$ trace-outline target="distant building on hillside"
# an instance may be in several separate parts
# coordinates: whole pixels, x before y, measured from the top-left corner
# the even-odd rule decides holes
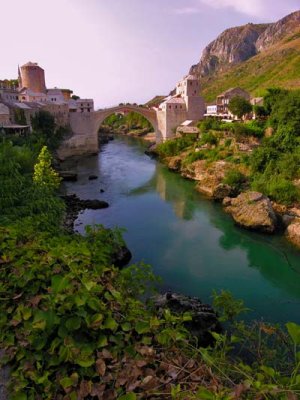
[[[230,113],[228,107],[230,100],[234,97],[238,97],[236,96],[242,97],[249,101],[250,101],[250,94],[246,91],[238,87],[234,88],[229,89],[217,96],[216,102],[217,110],[217,114],[223,114],[225,115]]]
[[[206,108],[206,112],[205,116],[216,116],[217,114],[217,105],[215,104],[208,104]]]

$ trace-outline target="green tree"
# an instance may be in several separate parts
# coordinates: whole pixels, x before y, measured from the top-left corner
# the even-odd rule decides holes
[[[241,118],[252,111],[252,107],[249,101],[239,96],[234,96],[230,101],[228,107],[231,112],[239,118]]]
[[[53,135],[56,127],[54,118],[49,112],[44,110],[41,110],[35,114],[31,119],[32,125],[33,130],[37,132],[42,132],[45,136],[49,137],[49,136]]]
[[[270,88],[266,90],[268,91],[264,97],[264,108],[266,112],[267,115],[270,115],[276,103],[282,100],[289,93],[288,90],[287,90],[280,88]]]
[[[33,180],[36,185],[52,192],[59,188],[60,180],[61,180],[57,172],[53,169],[51,165],[52,159],[51,155],[46,146],[44,146],[41,151],[38,157],[38,161],[34,167],[34,173]]]
[[[17,108],[15,109],[14,110],[14,115],[16,123],[22,125],[27,125],[27,123],[24,111],[25,110]]]

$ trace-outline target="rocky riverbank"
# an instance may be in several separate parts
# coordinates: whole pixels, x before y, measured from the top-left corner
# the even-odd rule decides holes
[[[154,306],[158,315],[162,315],[166,309],[169,309],[173,314],[181,316],[188,312],[189,316],[184,324],[186,328],[191,334],[192,336],[197,338],[197,344],[201,347],[206,347],[214,344],[215,340],[210,332],[222,333],[222,328],[216,313],[210,305],[202,303],[198,298],[183,295],[181,294],[168,292],[157,296],[153,299]]]
[[[66,230],[71,233],[74,231],[74,223],[78,216],[80,212],[86,209],[94,209],[92,210],[107,208],[110,206],[107,202],[95,199],[96,200],[83,200],[77,197],[75,193],[71,195],[64,195],[60,197],[65,201],[66,207],[66,212],[64,220],[63,225]]]
[[[170,170],[180,174],[182,177],[196,181],[196,190],[210,199],[222,202],[225,211],[230,214],[237,225],[247,229],[270,234],[283,232],[286,238],[296,247],[300,248],[300,207],[296,205],[289,207],[273,202],[261,193],[251,191],[247,186],[242,184],[239,190],[236,188],[224,183],[225,173],[235,167],[232,164],[224,160],[215,161],[208,164],[206,160],[199,160],[187,165],[183,163],[185,153],[171,157],[166,157],[161,160]],[[154,146],[146,151],[146,155],[158,157],[159,155]]]
[[[74,223],[78,216],[80,212],[86,209],[90,209],[95,210],[99,209],[108,208],[109,204],[104,201],[96,199],[92,200],[88,199],[87,200],[83,200],[79,198],[74,194],[68,195],[61,196],[64,201],[66,205],[66,210],[65,217],[63,223],[63,227],[70,233],[74,233]],[[131,259],[132,255],[129,249],[125,245],[121,244],[116,244],[115,249],[111,257],[111,263],[116,266],[121,268],[127,265]]]

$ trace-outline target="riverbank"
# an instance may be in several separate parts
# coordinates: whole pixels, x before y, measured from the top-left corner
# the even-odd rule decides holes
[[[265,233],[283,233],[287,240],[300,249],[300,205],[296,203],[289,206],[272,201],[261,193],[257,192],[251,190],[247,182],[248,168],[242,165],[237,165],[224,159],[213,161],[202,159],[194,161],[186,161],[190,156],[192,140],[180,151],[174,156],[165,156],[159,148],[153,147],[147,151],[148,154],[156,156],[172,171],[181,175],[182,177],[196,182],[195,189],[208,198],[215,201],[222,202],[224,211],[230,214],[234,220],[236,224],[244,228]],[[201,156],[201,150],[198,150],[197,157]],[[210,146],[206,146],[203,150],[210,149]]]

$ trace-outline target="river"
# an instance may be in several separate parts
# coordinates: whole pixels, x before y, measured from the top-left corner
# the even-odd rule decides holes
[[[223,212],[221,205],[204,198],[194,188],[195,183],[187,180],[172,172],[159,162],[144,155],[145,145],[142,141],[122,136],[102,146],[99,154],[73,161],[69,166],[78,173],[78,182],[65,182],[65,188],[68,194],[75,193],[82,199],[102,199],[110,204],[110,208],[98,210],[86,210],[79,215],[74,227],[79,232],[84,234],[84,225],[101,224],[107,227],[120,227],[125,228],[124,238],[133,255],[132,263],[144,262],[152,265],[153,271],[163,278],[163,288],[199,297],[202,301],[211,302],[212,290],[230,290],[236,298],[241,298],[251,310],[244,318],[249,319],[263,319],[267,321],[284,323],[288,321],[300,322],[300,252],[294,248],[281,236],[269,236],[247,231],[235,226],[230,216]],[[98,180],[88,180],[90,174],[98,175]]]

